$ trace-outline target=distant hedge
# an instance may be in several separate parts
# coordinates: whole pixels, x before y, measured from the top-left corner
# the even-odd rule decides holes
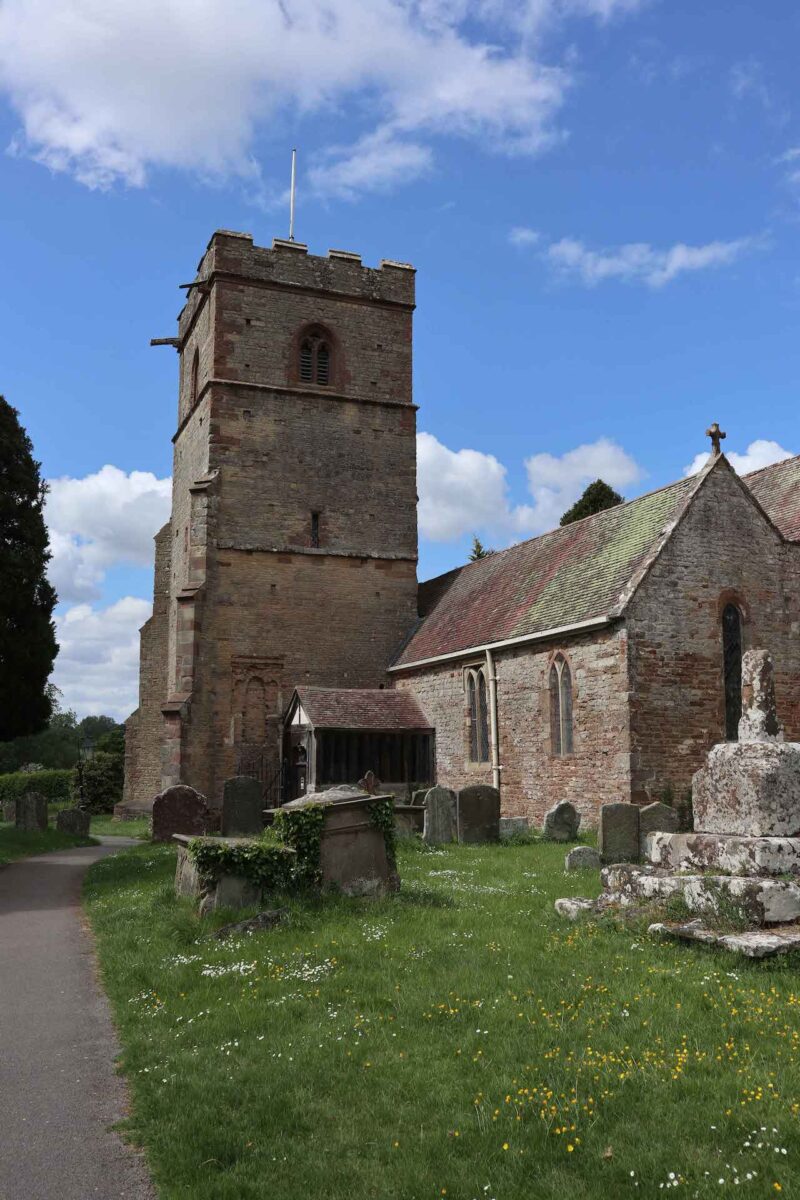
[[[46,797],[48,803],[67,802],[71,799],[75,773],[73,769],[53,769],[34,772],[17,772],[0,775],[0,803],[16,800],[27,792],[36,792]]]

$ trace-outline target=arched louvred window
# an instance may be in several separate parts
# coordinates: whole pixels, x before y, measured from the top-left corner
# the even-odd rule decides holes
[[[190,402],[192,406],[196,403],[198,397],[199,383],[199,349],[195,348],[192,359],[190,379]]]
[[[562,655],[558,655],[551,666],[549,678],[550,718],[551,730],[551,751],[554,756],[559,757],[570,755],[573,751],[573,724],[571,671],[566,660]]]
[[[724,609],[722,615],[725,715],[725,736],[728,741],[738,741],[738,728],[742,710],[741,690],[742,682],[742,630],[741,613],[734,604],[727,604]]]
[[[308,330],[300,342],[298,366],[298,376],[300,381],[321,386],[328,386],[332,377],[332,353],[330,336],[321,328]]]
[[[482,668],[473,668],[466,672],[466,685],[469,720],[469,761],[475,763],[489,762],[490,754],[489,724],[487,692],[485,673]]]
[[[299,376],[302,382],[313,382],[314,364],[313,342],[309,339],[304,339],[300,347],[299,370]]]
[[[327,385],[329,382],[330,360],[330,353],[328,345],[324,342],[320,342],[317,347],[316,374],[316,382],[321,385]]]

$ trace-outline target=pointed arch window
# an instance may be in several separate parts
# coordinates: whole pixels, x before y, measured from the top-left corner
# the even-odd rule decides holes
[[[332,356],[331,339],[323,329],[311,329],[305,333],[301,339],[299,349],[298,374],[300,381],[323,386],[329,385],[332,374]]]
[[[487,691],[485,672],[483,668],[469,668],[466,673],[465,680],[469,721],[469,762],[480,763],[488,762],[490,757]]]
[[[549,677],[550,717],[551,727],[551,751],[554,756],[561,757],[571,755],[573,751],[573,725],[572,684],[570,667],[564,656],[559,654],[554,660],[551,667]]]
[[[741,612],[735,604],[727,604],[723,610],[722,621],[725,715],[725,736],[728,741],[738,741],[738,728],[742,710],[741,692],[742,680],[742,650],[743,646]]]

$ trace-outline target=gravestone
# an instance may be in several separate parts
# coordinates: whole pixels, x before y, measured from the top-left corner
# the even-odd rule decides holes
[[[90,814],[78,808],[60,810],[56,817],[56,827],[58,831],[80,837],[85,837],[89,835],[90,823]]]
[[[157,842],[170,842],[176,833],[192,836],[200,836],[209,832],[213,822],[205,797],[190,786],[179,784],[167,788],[154,799],[152,813],[152,841]]]
[[[413,790],[411,801],[411,804],[416,807],[424,807],[426,797],[428,793],[428,788]]]
[[[449,789],[437,786],[428,791],[425,801],[425,811],[423,833],[423,840],[428,844],[443,844],[452,842],[457,840],[456,798],[454,793]]]
[[[472,785],[459,791],[457,799],[457,840],[461,843],[470,844],[500,841],[500,794],[496,788],[486,785]]]
[[[543,839],[558,842],[566,842],[576,840],[581,818],[575,806],[569,802],[564,801],[557,804],[545,814],[543,829]]]
[[[647,835],[656,832],[677,833],[679,826],[679,818],[676,810],[661,802],[654,802],[641,808],[639,817],[640,857],[645,861],[647,857]]]
[[[16,819],[16,799],[2,801],[2,820],[6,822],[14,823]]]
[[[601,866],[601,860],[599,852],[595,848],[588,846],[578,846],[571,849],[565,856],[565,871],[592,869],[599,870]]]
[[[264,826],[262,785],[259,780],[245,776],[238,776],[225,781],[223,788],[222,815],[221,831],[223,836],[232,837],[243,837],[262,834]]]
[[[499,823],[499,835],[501,840],[505,840],[515,836],[528,834],[530,830],[530,825],[528,817],[501,817]]]
[[[358,781],[358,786],[365,792],[370,795],[377,795],[381,790],[382,785],[374,773],[370,768],[365,774],[363,778]]]
[[[636,862],[639,856],[639,827],[640,811],[637,805],[621,802],[602,805],[600,811],[598,838],[598,846],[602,861],[608,863]]]
[[[16,828],[26,832],[45,832],[48,826],[48,819],[47,798],[38,793],[30,792],[17,799],[15,820]]]

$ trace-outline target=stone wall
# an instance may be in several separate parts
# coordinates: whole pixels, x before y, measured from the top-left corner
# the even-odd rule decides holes
[[[540,825],[547,810],[559,801],[568,800],[578,808],[588,825],[596,824],[600,804],[629,799],[630,785],[627,677],[627,640],[623,629],[618,628],[559,643],[506,649],[495,653],[497,688],[502,810],[503,816],[525,816]],[[467,762],[468,716],[463,679],[463,663],[449,664],[395,676],[394,686],[411,690],[436,728],[437,783],[453,788],[492,781],[491,764],[474,765]],[[574,751],[570,756],[554,757],[550,746],[549,671],[555,654],[560,651],[567,658],[572,672]]]
[[[769,649],[775,662],[778,711],[790,739],[800,738],[800,646],[797,635],[798,588],[790,573],[797,562],[798,548],[785,545],[751,500],[730,468],[722,462],[706,479],[685,516],[635,596],[626,617],[630,643],[633,798],[641,803],[658,798],[670,787],[680,800],[712,745],[724,739],[724,699],[721,612],[727,602],[735,602],[743,614],[743,647]]]
[[[170,580],[171,527],[169,521],[157,534],[155,540],[155,557],[153,614],[141,628],[140,639],[139,706],[126,723],[125,748],[125,776],[122,808],[147,808],[161,788],[160,748],[163,722],[161,708],[167,695],[167,675],[168,615]]]

